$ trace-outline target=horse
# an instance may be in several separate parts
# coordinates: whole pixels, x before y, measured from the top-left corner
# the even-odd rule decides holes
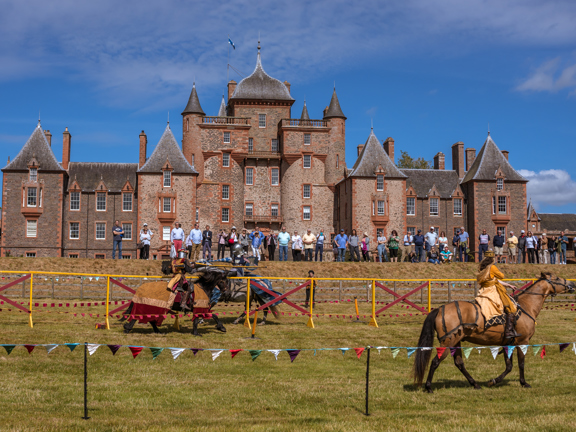
[[[535,332],[536,319],[542,308],[545,300],[549,296],[553,297],[558,294],[575,292],[576,288],[575,284],[551,274],[542,272],[540,278],[530,286],[513,297],[517,302],[520,315],[516,324],[516,329],[521,335],[516,341],[504,340],[504,327],[501,323],[485,329],[486,319],[479,311],[479,306],[473,302],[461,302],[457,301],[446,304],[430,312],[424,322],[418,343],[418,347],[432,347],[435,331],[442,348],[454,348],[454,362],[456,366],[475,389],[480,389],[479,385],[471,376],[465,368],[462,356],[461,342],[470,342],[477,345],[494,346],[517,345],[527,345]],[[416,353],[413,368],[414,382],[420,387],[431,356],[432,350],[424,350],[419,349]],[[431,385],[435,371],[443,360],[450,354],[450,350],[446,349],[440,357],[435,356],[431,364],[425,385],[425,391],[433,393]],[[513,365],[511,356],[504,355],[506,366],[505,371],[497,377],[489,381],[488,386],[491,387],[500,383],[512,369]],[[525,381],[524,368],[525,355],[521,349],[517,349],[518,364],[520,372],[520,384],[526,388],[532,387]]]
[[[172,293],[167,287],[166,281],[141,284],[123,316],[129,315],[132,319],[124,325],[125,333],[129,333],[133,328],[136,322],[151,324],[155,333],[159,333],[158,326],[162,324],[164,319],[162,315],[172,312],[188,312],[182,309],[180,302],[181,293]],[[226,332],[226,328],[215,314],[210,313],[211,306],[199,309],[193,305],[200,296],[207,300],[212,299],[214,290],[217,286],[221,293],[226,294],[228,287],[228,271],[207,268],[201,272],[194,273],[188,282],[194,284],[194,294],[188,298],[186,305],[193,313],[193,335],[200,336],[197,329],[201,318],[213,318],[216,323],[216,329],[222,332]],[[163,270],[169,271],[169,267],[163,266]],[[138,314],[138,319],[133,317]]]
[[[247,284],[245,280],[234,279],[229,281],[230,284],[229,289],[223,297],[224,302],[242,303],[246,304]],[[254,301],[260,306],[270,302],[274,297],[252,284],[251,285],[249,302],[251,306]],[[279,314],[277,306],[282,302],[281,300],[264,309],[264,316],[258,325],[265,325],[269,311],[271,311],[274,316],[278,318]],[[282,294],[273,290],[270,281],[267,279],[254,279],[253,280],[265,286],[271,291],[278,295]],[[237,319],[233,321],[233,324],[239,324],[246,315],[245,310]],[[252,274],[251,278],[255,276]]]

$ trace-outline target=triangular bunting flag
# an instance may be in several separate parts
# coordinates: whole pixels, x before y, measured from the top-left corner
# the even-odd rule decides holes
[[[519,348],[524,355],[526,355],[527,351],[528,345],[520,345]]]
[[[65,345],[69,348],[71,352],[73,352],[75,348],[80,344],[78,343],[66,343]]]
[[[134,359],[135,358],[136,358],[139,353],[143,350],[143,347],[133,346],[128,346],[128,347],[132,353]]]
[[[191,350],[195,356],[197,353],[198,352],[202,350],[202,349],[191,348]]]
[[[490,347],[491,352],[494,359],[496,359],[497,356],[500,349],[500,347]]]
[[[45,346],[47,350],[47,354],[49,354],[59,345],[55,344],[49,344],[45,345]]]
[[[471,347],[463,347],[462,350],[466,359],[468,359],[470,354],[471,353],[473,348]]]
[[[486,347],[476,347],[476,349],[477,349],[479,354],[481,354],[481,350],[485,348]]]
[[[8,355],[10,354],[15,347],[17,345],[3,345]]]
[[[87,346],[89,354],[92,355],[96,352],[97,349],[99,348],[100,344],[88,344]]]
[[[446,347],[439,347],[435,348],[437,349],[437,355],[439,359],[444,353],[446,349]]]
[[[361,356],[365,349],[366,348],[360,347],[362,348],[354,348],[354,350],[356,353],[358,359],[360,359]]]
[[[34,350],[35,346],[36,345],[24,345],[24,346],[27,350],[29,353],[30,355],[33,350]]]
[[[450,352],[452,357],[455,355],[457,348],[450,348]]]
[[[562,353],[569,345],[569,343],[561,343],[560,345],[559,343],[560,353]]]
[[[407,348],[407,357],[410,358],[413,353],[418,349],[416,348]]]
[[[575,354],[576,354],[576,341],[574,344],[573,342],[573,346],[572,349]]]
[[[270,352],[275,355],[275,360],[277,360],[278,356],[281,351],[282,350],[267,350]]]
[[[118,350],[122,346],[120,345],[107,345],[111,351],[114,356]]]
[[[542,345],[533,345],[532,348],[533,350],[533,354],[536,356],[540,350],[541,346]]]
[[[376,347],[376,348],[378,352],[379,355],[382,348],[383,349],[387,347],[380,346],[378,347]]]
[[[290,357],[291,361],[292,362],[293,362],[300,352],[302,350],[287,350],[288,353]]]
[[[223,351],[224,350],[213,350],[211,352],[213,362]]]
[[[153,360],[155,359],[161,354],[164,349],[165,348],[151,347],[150,348],[151,352],[153,356]]]
[[[186,350],[182,348],[169,348],[173,357],[174,361],[175,360],[180,356],[180,354]]]
[[[400,348],[393,347],[392,349],[391,347],[391,352],[394,359],[395,359],[399,352],[400,352]]]
[[[249,350],[249,352],[251,356],[253,361],[255,361],[257,357],[261,354],[262,350]]]
[[[514,351],[515,347],[516,346],[506,346],[508,347],[504,347],[505,353],[506,354],[508,358],[512,358],[511,357]]]
[[[348,348],[339,348],[341,351],[343,355],[350,349]]]
[[[544,346],[543,345],[542,350],[540,354],[541,359],[543,359],[546,355],[546,347]]]
[[[242,352],[242,349],[233,349],[229,350],[231,354],[231,358],[233,359],[241,350]]]

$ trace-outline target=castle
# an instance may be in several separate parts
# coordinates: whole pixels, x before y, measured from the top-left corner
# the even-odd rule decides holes
[[[367,232],[373,240],[379,233],[428,231],[431,226],[450,237],[463,225],[471,235],[471,249],[483,228],[493,235],[498,230],[504,233],[526,229],[526,181],[508,162],[508,152],[499,150],[489,134],[478,154],[460,142],[452,145],[452,170],[446,170],[444,153],[434,156],[434,169],[402,169],[395,166],[394,141],[391,137],[382,143],[371,130],[364,145],[359,145],[357,159],[352,168],[348,169],[345,158],[346,118],[340,105],[335,88],[321,119],[311,119],[304,101],[300,118],[292,118],[291,111],[295,102],[290,93],[290,84],[271,77],[263,70],[259,45],[254,73],[238,82],[229,81],[227,100],[223,97],[218,116],[207,116],[201,106],[195,85],[182,115],[183,137],[181,149],[168,125],[151,155],[147,159],[147,137],[143,130],[139,137],[139,163],[83,163],[70,161],[71,135],[67,127],[63,134],[63,156],[59,163],[51,149],[52,135],[39,124],[16,157],[3,168],[3,192],[1,255],[111,258],[112,228],[115,220],[119,220],[124,228],[123,254],[124,258],[137,258],[138,233],[145,222],[154,234],[149,255],[158,260],[169,253],[171,228],[176,220],[188,231],[196,220],[214,230],[259,226],[263,231],[278,230],[283,226],[302,233],[309,229],[335,233],[341,229]]]

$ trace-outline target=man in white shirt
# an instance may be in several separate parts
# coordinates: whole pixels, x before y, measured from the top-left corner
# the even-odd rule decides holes
[[[182,244],[184,240],[185,234],[183,229],[181,227],[181,223],[180,225],[177,221],[174,225],[174,227],[171,232],[171,243],[173,244],[177,254],[178,254],[178,251],[182,248]]]
[[[437,244],[438,235],[435,231],[434,227],[430,227],[430,231],[425,235],[426,244],[425,248],[427,252],[430,251],[431,248],[436,246]]]
[[[191,241],[192,245],[192,256],[191,258],[193,262],[197,261],[200,257],[201,245],[203,237],[202,231],[199,228],[199,224],[195,222],[194,228],[190,232],[189,237]]]
[[[402,242],[400,248],[402,252],[401,258],[403,262],[409,255],[413,250],[413,237],[407,230]]]

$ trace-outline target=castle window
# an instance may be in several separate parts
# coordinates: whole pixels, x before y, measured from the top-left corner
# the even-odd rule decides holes
[[[337,153],[336,158],[336,167],[338,170],[339,166],[339,156]]]
[[[253,138],[249,138],[248,145],[248,150],[250,153],[253,152]]]
[[[437,216],[439,215],[439,211],[438,198],[430,198],[429,201],[429,212],[430,216]]]
[[[274,217],[278,217],[279,213],[279,205],[277,204],[271,204],[271,216]]]
[[[503,190],[504,186],[504,179],[502,178],[498,178],[497,181],[497,190],[499,191]]]
[[[279,150],[278,143],[278,139],[272,139],[271,142],[271,151],[274,152],[278,152]]]
[[[74,259],[78,259],[79,257],[79,255],[77,254],[69,254],[68,257]]]
[[[123,193],[123,211],[132,211],[133,197],[132,193]]]
[[[303,168],[311,168],[311,155],[304,155],[303,158]]]
[[[229,193],[230,187],[229,185],[222,185],[222,199],[224,200],[228,200],[230,197]]]
[[[245,215],[250,217],[253,216],[253,204],[251,203],[246,203],[245,206]]]
[[[70,231],[69,235],[70,239],[79,239],[79,223],[77,222],[71,222],[70,225]]]
[[[163,187],[171,187],[171,171],[167,170],[163,171]]]
[[[492,198],[492,214],[496,214],[496,198],[494,195]]]
[[[303,220],[311,220],[311,207],[309,206],[303,206]]]
[[[277,168],[272,168],[271,171],[271,185],[274,186],[278,186],[279,184],[279,169]]]
[[[413,197],[407,197],[407,215],[412,216],[416,215],[415,214],[415,198]]]
[[[132,240],[132,224],[130,223],[122,223],[122,230],[124,231],[123,240]]]
[[[199,222],[199,207],[196,207],[195,216],[195,221],[198,222]]]
[[[30,207],[36,207],[37,205],[37,188],[33,187],[31,187],[27,189],[27,206]]]
[[[416,234],[416,227],[407,227],[407,231],[408,235],[413,236]]]
[[[192,166],[194,169],[195,165],[195,156],[196,155],[192,154]]]
[[[378,216],[381,216],[385,215],[385,201],[383,200],[378,200],[377,204],[377,208]]]
[[[105,240],[106,238],[106,223],[96,223],[96,232],[95,237],[96,235],[96,240]]]
[[[253,177],[254,169],[252,168],[246,168],[246,185],[253,185],[254,180]]]
[[[384,175],[380,174],[378,174],[377,177],[377,186],[376,184],[377,191],[383,191],[384,189]]]
[[[304,145],[310,145],[311,143],[311,135],[309,134],[304,134]]]
[[[223,153],[223,157],[222,159],[223,163],[223,167],[230,167],[230,154],[228,153]]]
[[[498,199],[498,213],[501,214],[506,214],[507,212],[507,200],[505,196],[499,196]]]
[[[222,222],[224,223],[228,223],[229,221],[229,208],[222,208]]]
[[[26,237],[30,238],[34,238],[37,237],[37,220],[27,220],[26,229]]]
[[[169,197],[164,197],[163,200],[163,212],[166,213],[170,213],[171,211],[171,198]]]
[[[224,132],[224,135],[223,142],[229,144],[231,142],[230,137],[230,132]]]
[[[36,252],[26,252],[26,257],[29,258],[35,258],[36,256]]]
[[[462,199],[458,198],[454,199],[453,200],[453,211],[454,215],[461,216],[462,214]]]
[[[170,226],[163,226],[162,233],[162,237],[163,241],[169,241],[171,238],[171,230]]]
[[[96,210],[99,211],[106,211],[106,193],[104,192],[97,192],[96,201]]]
[[[29,180],[32,182],[36,182],[37,180],[37,168],[30,168],[29,173]]]
[[[266,114],[259,114],[259,128],[265,128],[266,126]]]
[[[311,185],[309,184],[304,184],[303,187],[303,198],[307,199],[311,198]]]
[[[189,131],[189,119],[187,119],[186,122],[186,130]]]
[[[497,227],[497,231],[499,235],[504,236],[502,237],[506,238],[506,227],[500,226],[501,227]]]
[[[71,192],[70,195],[70,210],[72,211],[76,211],[80,210],[80,192]]]

